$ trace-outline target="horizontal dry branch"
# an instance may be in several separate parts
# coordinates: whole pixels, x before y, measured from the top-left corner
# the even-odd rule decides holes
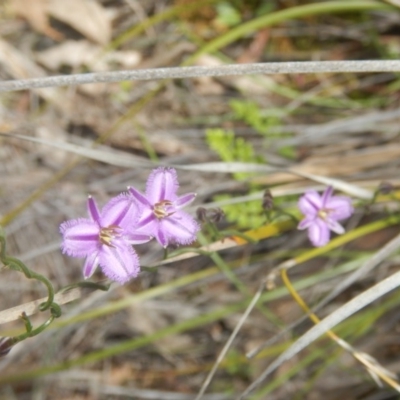
[[[46,297],[40,299],[16,306],[12,308],[0,311],[0,325],[9,322],[16,320],[24,313],[28,316],[30,316],[40,311],[38,307],[49,299]],[[60,305],[65,304],[78,299],[81,297],[83,290],[82,288],[75,288],[68,291],[56,294],[53,301]]]
[[[105,83],[127,81],[193,78],[204,76],[227,76],[261,74],[291,74],[360,72],[364,73],[379,72],[400,72],[400,60],[363,60],[361,61],[322,61],[300,62],[281,62],[225,65],[217,66],[204,66],[182,67],[147,69],[139,69],[135,70],[65,75],[6,81],[0,82],[0,92],[6,92],[38,88],[65,86],[72,86],[93,83]]]

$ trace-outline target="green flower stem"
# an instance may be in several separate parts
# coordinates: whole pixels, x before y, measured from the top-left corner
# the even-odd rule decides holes
[[[5,266],[15,271],[23,273],[28,279],[33,279],[38,281],[45,285],[48,293],[48,297],[47,301],[39,305],[39,310],[42,311],[50,310],[50,317],[41,325],[34,329],[28,316],[24,313],[22,313],[21,318],[25,325],[26,332],[14,337],[10,338],[11,342],[15,344],[26,339],[26,338],[34,336],[44,331],[54,320],[56,318],[60,317],[62,312],[60,306],[56,303],[54,303],[54,289],[50,281],[42,275],[31,270],[21,261],[16,258],[6,255],[6,242],[4,230],[0,226],[0,260],[3,264]]]
[[[48,293],[48,300],[44,303],[39,306],[40,311],[44,311],[48,309],[52,306],[54,298],[54,289],[50,281],[42,275],[34,272],[28,268],[19,260],[13,257],[6,257],[1,260],[5,266],[15,271],[21,272],[29,279],[34,279],[41,282],[46,286]]]
[[[32,325],[28,316],[24,313],[21,315],[21,319],[22,319],[25,325],[26,332],[22,333],[21,335],[15,336],[11,338],[13,345],[26,339],[35,336],[39,334],[49,327],[50,325],[54,320],[56,318],[61,315],[61,310],[59,314],[53,313],[50,316],[45,322],[36,328],[34,329]]]
[[[227,278],[232,284],[234,284],[239,291],[246,296],[249,296],[250,294],[246,286],[242,282],[234,273],[224,261],[220,255],[213,251],[210,255],[211,260],[217,265],[220,270]],[[204,235],[200,232],[198,235],[198,241],[202,246],[206,246],[209,244]]]

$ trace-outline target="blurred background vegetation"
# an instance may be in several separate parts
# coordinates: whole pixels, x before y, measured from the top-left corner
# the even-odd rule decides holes
[[[26,91],[3,94],[0,99],[0,132],[22,134],[49,141],[65,141],[88,149],[95,142],[106,151],[120,150],[156,162],[181,165],[211,161],[236,161],[266,164],[339,179],[373,190],[386,181],[395,190],[372,205],[359,202],[356,214],[347,222],[347,231],[378,221],[398,212],[400,151],[399,73],[358,74],[345,73],[230,77],[85,85],[75,87]],[[193,190],[199,194],[192,212],[199,206],[222,207],[227,218],[218,224],[218,231],[252,232],[254,243],[158,266],[164,255],[154,243],[138,246],[143,266],[158,268],[145,270],[138,279],[122,287],[113,285],[108,292],[85,290],[79,300],[63,306],[64,316],[43,334],[19,344],[0,363],[0,399],[193,399],[262,279],[283,260],[307,252],[310,246],[305,233],[297,231],[288,213],[298,219],[295,209],[298,196],[307,188],[324,189],[321,185],[287,173],[260,174],[178,171],[182,193]],[[175,66],[283,61],[397,59],[400,53],[400,10],[396,1],[206,0],[6,0],[0,4],[0,79],[7,80],[61,74]],[[58,226],[62,221],[84,215],[88,192],[102,203],[132,184],[142,190],[151,169],[133,165],[131,170],[79,158],[63,151],[13,138],[0,138],[0,222],[7,231],[9,252],[52,280],[57,290],[81,279],[81,260],[68,259],[60,254]],[[216,373],[204,399],[233,399],[258,377],[268,364],[313,324],[307,321],[289,327],[304,314],[279,280],[275,289],[265,292]],[[379,388],[357,361],[324,337],[286,363],[252,395],[251,399],[358,399],[369,400],[398,399],[398,394],[389,387]],[[315,304],[398,232],[398,225],[383,228],[305,262],[290,272],[290,277],[310,307]],[[399,373],[400,294],[395,291],[345,321],[335,331],[339,335],[395,373]],[[42,287],[4,268],[0,285],[1,310],[43,297]],[[318,313],[321,318],[399,268],[399,257],[395,255],[350,287]],[[214,229],[205,227],[198,244],[224,243]],[[262,195],[267,187],[272,192],[275,208],[271,215],[263,209]],[[1,336],[15,335],[22,330],[19,320],[1,326]],[[270,345],[250,360],[245,354],[270,339]],[[103,282],[104,277],[98,272],[94,280]],[[42,322],[39,314],[32,321]]]

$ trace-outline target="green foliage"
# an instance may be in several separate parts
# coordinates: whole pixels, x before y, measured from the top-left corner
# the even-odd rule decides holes
[[[269,131],[271,127],[278,126],[280,125],[280,120],[278,116],[278,111],[274,114],[273,110],[269,110],[269,113],[263,112],[260,108],[255,102],[249,101],[236,100],[232,100],[230,103],[235,119],[243,121],[259,133],[265,136],[270,136]]]
[[[252,163],[262,163],[264,159],[260,156],[257,156],[254,151],[253,146],[242,138],[235,136],[234,132],[228,130],[218,129],[208,129],[206,132],[206,140],[209,147],[217,153],[224,162],[232,162],[236,161]],[[248,178],[249,174],[247,173],[233,173],[235,180],[243,180]]]
[[[228,162],[261,163],[265,161],[263,157],[256,154],[255,150],[250,142],[241,137],[237,137],[233,131],[221,129],[210,129],[206,131],[206,141],[210,148],[216,152],[223,161]],[[277,134],[269,132],[271,127],[279,126],[280,122],[279,111],[275,110],[271,110],[263,111],[255,102],[244,100],[231,100],[230,105],[234,115],[234,119],[239,120],[244,122],[267,139],[272,140],[276,137],[282,137],[282,134]],[[234,223],[240,228],[256,228],[265,222],[265,215],[260,201],[251,201],[249,202],[227,205],[223,207],[227,220]],[[292,160],[296,155],[295,149],[291,146],[279,148],[278,153],[282,156]],[[249,173],[242,173],[233,173],[234,179],[241,181],[249,178]],[[217,201],[228,200],[233,197],[230,195],[218,195],[213,199]],[[250,185],[250,194],[261,189],[255,185]]]
[[[261,225],[265,222],[265,218],[264,218],[260,200],[251,201],[223,206],[226,218],[229,222],[235,222],[239,228],[255,228]],[[232,196],[228,194],[223,194],[214,196],[214,201],[222,201],[227,200],[232,198]]]
[[[217,18],[218,22],[225,26],[230,27],[237,25],[241,22],[241,16],[238,10],[229,2],[221,2],[216,5],[217,14],[218,16]]]
[[[243,138],[235,136],[234,132],[221,129],[210,129],[206,131],[206,140],[210,148],[216,152],[224,162],[232,162],[236,161],[252,163],[263,163],[263,157],[256,155],[253,146]],[[263,222],[261,205],[261,201],[253,201],[249,202],[229,205],[223,207],[227,220],[237,224],[239,228],[250,228],[259,226],[262,220]],[[249,173],[234,173],[233,175],[236,180],[244,180],[249,177]],[[219,195],[214,198],[217,201],[230,199],[232,195]],[[250,192],[256,190],[256,186],[252,186]]]
[[[250,370],[249,365],[246,359],[244,359],[243,355],[236,350],[232,348],[228,353],[225,360],[226,364],[226,369],[229,374],[234,376],[243,378],[248,379],[250,375]]]

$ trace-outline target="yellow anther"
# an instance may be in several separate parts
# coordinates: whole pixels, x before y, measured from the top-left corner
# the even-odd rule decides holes
[[[117,226],[111,225],[111,226],[103,228],[100,231],[99,238],[101,243],[110,247],[114,247],[112,244],[112,240],[116,237],[120,237],[120,228]]]
[[[172,205],[172,202],[168,200],[162,200],[154,205],[153,210],[155,216],[159,219],[161,219],[169,216],[173,214],[173,212],[169,212],[168,213],[167,208]]]

